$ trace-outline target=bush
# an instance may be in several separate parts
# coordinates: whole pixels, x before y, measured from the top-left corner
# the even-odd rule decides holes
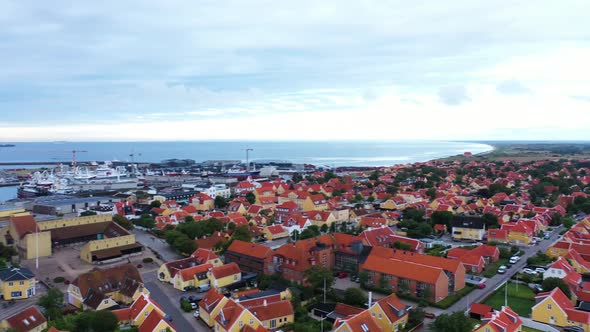
[[[59,277],[55,277],[53,280],[54,283],[63,283],[65,280],[65,278],[61,276],[57,276]]]
[[[180,303],[180,307],[183,311],[187,312],[191,312],[192,311],[192,307],[190,303],[189,302],[185,300],[181,300]]]
[[[142,260],[144,264],[145,263],[151,263],[153,262],[153,258],[149,257],[147,257]]]

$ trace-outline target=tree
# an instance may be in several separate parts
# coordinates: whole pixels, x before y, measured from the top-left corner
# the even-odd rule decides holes
[[[387,289],[389,285],[389,284],[384,274],[381,274],[379,281],[379,288],[383,289]]]
[[[226,207],[227,206],[227,202],[225,198],[221,196],[216,196],[214,202],[215,207],[219,209],[222,209]]]
[[[351,288],[347,288],[344,293],[344,303],[354,306],[363,306],[367,301],[367,297],[363,291],[361,289],[352,287]]]
[[[334,277],[331,270],[317,266],[313,266],[304,272],[304,276],[306,277],[306,281],[311,284],[312,289],[320,289],[324,287],[324,279],[325,281],[325,285],[326,289],[330,289],[334,282]]]
[[[431,221],[433,225],[438,224],[446,225],[448,229],[451,229],[452,227],[453,213],[448,211],[434,211],[431,216]]]
[[[571,291],[569,287],[563,280],[563,279],[551,277],[552,278],[547,278],[543,280],[542,285],[542,289],[548,291],[552,290],[557,287],[561,289],[565,295],[569,298],[571,298]]]
[[[152,229],[155,225],[156,223],[153,217],[149,216],[151,215],[143,214],[139,219],[135,219],[134,222],[137,225],[148,229]]]
[[[436,189],[434,188],[429,188],[426,193],[432,201],[433,200],[436,198]]]
[[[13,247],[7,246],[6,246],[2,243],[0,243],[0,258],[4,258],[6,261],[10,261],[13,255],[14,257],[17,253],[16,251]]]
[[[122,227],[128,230],[130,230],[133,228],[133,224],[125,217],[121,215],[117,214],[116,213],[113,217],[113,221]]]
[[[330,233],[334,233],[336,230],[336,224],[337,223],[333,222],[330,224],[329,231]]]
[[[45,315],[51,320],[56,320],[62,317],[62,308],[64,304],[64,294],[57,288],[50,288],[45,295],[41,296],[38,301],[37,304],[44,309]]]
[[[247,201],[251,204],[254,204],[256,201],[256,197],[252,192],[248,192],[245,197]]]
[[[155,200],[151,202],[150,205],[153,208],[160,208],[162,203],[160,201],[156,200]]]
[[[575,223],[573,219],[569,216],[566,216],[563,220],[562,224],[566,229],[570,229]]]
[[[360,271],[358,275],[359,279],[359,284],[360,282],[361,287],[365,287],[367,284],[369,279],[369,275],[367,271],[363,270],[361,271]]]
[[[498,217],[493,214],[489,213],[486,213],[482,215],[483,218],[487,228],[498,228],[499,224],[498,221]]]
[[[408,250],[408,251],[412,250],[412,245],[411,245],[408,243],[403,242],[399,241],[395,241],[393,244],[393,246],[395,249]]]
[[[299,173],[294,173],[292,176],[292,181],[295,183],[297,183],[303,180],[302,174],[301,176]]]
[[[105,310],[98,311],[86,311],[81,313],[77,315],[74,321],[74,330],[81,332],[110,332],[115,331],[118,327],[118,320],[116,316],[111,311]]]
[[[246,242],[251,242],[252,239],[249,227],[246,225],[242,225],[237,227],[236,227],[232,235],[232,239],[236,240],[240,240]]]
[[[326,233],[327,232],[329,228],[327,224],[323,224],[320,228],[320,230],[322,233]]]
[[[430,330],[436,332],[468,332],[472,331],[474,324],[471,320],[467,319],[463,312],[458,311],[451,314],[443,314],[437,317],[435,321],[430,324]]]

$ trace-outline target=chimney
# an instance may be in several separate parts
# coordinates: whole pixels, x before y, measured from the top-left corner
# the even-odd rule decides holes
[[[263,304],[265,306],[267,306],[267,301],[265,298]]]
[[[369,291],[368,294],[368,309],[370,309],[372,305],[372,291]]]

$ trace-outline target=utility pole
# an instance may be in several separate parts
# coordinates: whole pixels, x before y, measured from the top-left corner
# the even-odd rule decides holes
[[[323,295],[323,302],[325,305],[326,301],[326,280],[324,276],[324,280]]]

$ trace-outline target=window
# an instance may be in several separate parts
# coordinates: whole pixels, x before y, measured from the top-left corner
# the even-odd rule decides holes
[[[20,285],[24,285],[24,281],[20,281],[19,283]]]
[[[250,325],[253,325],[254,323],[254,321],[252,317],[250,320]]]
[[[13,286],[15,284],[13,282],[9,282],[9,286]]]
[[[552,304],[548,304],[547,307],[548,310],[551,310],[552,308]]]
[[[241,321],[239,321],[239,327],[242,328],[243,326],[243,322]]]
[[[380,319],[382,319],[382,315],[380,312],[378,315],[379,320]]]
[[[237,281],[238,277],[237,275],[234,275],[234,281]]]
[[[368,332],[369,330],[368,326],[364,323],[363,324],[362,322],[361,327],[363,331],[364,332]]]
[[[491,332],[490,329],[491,328],[486,327],[485,332]]]
[[[146,311],[144,314],[146,318],[149,314],[150,313]]]
[[[270,321],[270,325],[271,329],[277,328],[276,327],[276,319],[275,321],[274,319]]]

